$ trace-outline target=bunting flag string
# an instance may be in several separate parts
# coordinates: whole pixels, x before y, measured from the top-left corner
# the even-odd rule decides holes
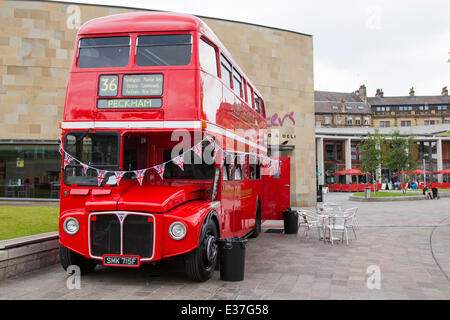
[[[102,170],[88,165],[73,157],[63,149],[63,141],[60,139],[59,151],[63,157],[63,163],[64,169],[74,161],[82,166],[82,173],[86,176],[89,169],[95,170],[97,174],[98,186],[100,186],[108,173],[113,173],[116,179],[118,185],[126,173],[134,173],[141,187],[146,173],[149,169],[155,169],[156,173],[163,179],[166,164],[172,162],[177,165],[180,169],[184,171],[184,155],[189,152],[193,152],[200,157],[202,156],[202,142],[207,141],[214,146],[212,155],[215,160],[220,150],[222,154],[220,165],[224,165],[229,154],[230,156],[229,165],[239,164],[242,166],[245,164],[247,155],[253,157],[260,162],[263,167],[268,168],[270,172],[276,172],[280,169],[278,160],[273,160],[266,156],[249,152],[231,151],[225,150],[216,142],[212,136],[207,135],[204,139],[194,146],[181,154],[170,160],[151,167],[132,171],[112,171]]]

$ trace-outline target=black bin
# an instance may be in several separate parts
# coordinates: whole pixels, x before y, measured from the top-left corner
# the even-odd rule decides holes
[[[292,211],[288,206],[287,210],[283,211],[284,223],[284,228],[285,234],[296,234],[298,229],[298,216],[296,211]]]
[[[319,185],[317,189],[317,202],[323,202],[323,192],[322,187],[324,186],[320,185]]]
[[[245,264],[245,251],[247,239],[235,238],[223,238],[218,240],[219,255],[220,269],[220,279],[226,281],[240,281],[244,280]]]

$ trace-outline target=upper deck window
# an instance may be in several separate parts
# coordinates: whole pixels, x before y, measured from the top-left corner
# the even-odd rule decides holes
[[[121,67],[127,66],[129,62],[130,48],[130,36],[119,36],[117,37],[93,37],[80,39],[79,46],[79,52],[78,67],[83,68],[98,68]]]
[[[200,39],[199,46],[199,59],[201,68],[205,71],[215,76],[217,76],[218,75],[216,51],[214,47],[209,44],[202,39]]]
[[[221,76],[222,80],[226,83],[229,88],[231,88],[231,75],[232,69],[231,65],[222,54],[221,57]]]
[[[240,97],[242,97],[242,78],[237,72],[234,68],[233,70],[233,82],[234,86],[233,88],[235,93]]]
[[[137,40],[137,50],[136,63],[140,66],[172,66],[189,65],[191,60],[192,44],[192,36],[189,34],[171,34],[169,35],[147,35],[139,36]]]
[[[246,85],[247,91],[247,101],[249,106],[253,106],[252,94],[252,90],[249,84]]]
[[[258,113],[261,113],[261,103],[260,99],[256,93],[255,92],[254,97],[255,108]]]

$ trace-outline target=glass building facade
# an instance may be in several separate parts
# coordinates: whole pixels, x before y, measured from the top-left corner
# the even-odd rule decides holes
[[[59,198],[60,174],[61,157],[58,150],[58,143],[55,141],[43,142],[35,143],[0,142],[0,197],[11,198]]]

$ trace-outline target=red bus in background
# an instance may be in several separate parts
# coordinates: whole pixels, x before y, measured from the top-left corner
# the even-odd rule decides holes
[[[211,277],[217,260],[217,238],[258,236],[266,212],[269,219],[281,219],[281,211],[289,205],[289,197],[283,201],[275,201],[268,186],[263,186],[262,172],[268,149],[264,141],[265,123],[265,107],[261,95],[211,30],[198,18],[183,14],[145,12],[115,15],[91,20],[81,27],[78,34],[68,84],[63,118],[61,152],[63,156],[60,207],[60,258],[62,266],[78,265],[83,273],[92,271],[98,263],[108,266],[134,266],[178,255],[183,255],[188,276],[195,281],[205,281]],[[182,143],[189,147],[177,149]],[[277,195],[281,191],[274,183]],[[272,199],[266,203],[264,197]]]

